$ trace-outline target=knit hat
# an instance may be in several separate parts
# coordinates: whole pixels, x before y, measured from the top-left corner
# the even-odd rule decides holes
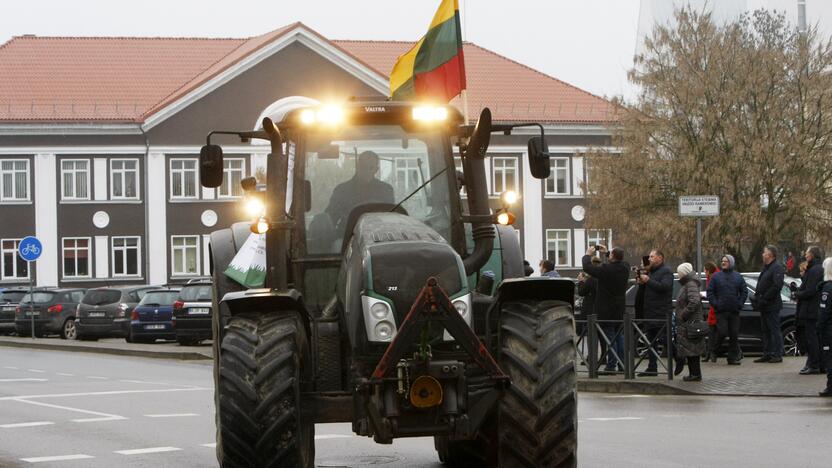
[[[681,263],[677,268],[677,272],[680,278],[683,278],[689,276],[693,271],[693,266],[689,263]]]
[[[728,254],[727,254],[722,257],[726,259],[727,259],[729,264],[729,268],[727,269],[734,269],[735,265],[735,259],[732,255]]]

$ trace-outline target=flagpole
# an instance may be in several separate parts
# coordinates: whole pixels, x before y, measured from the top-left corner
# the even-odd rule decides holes
[[[468,100],[467,89],[463,89],[461,92],[461,98],[463,106],[463,113],[466,125],[470,123],[470,117],[469,113]],[[460,18],[462,25],[461,31],[463,46],[464,51],[464,45],[467,27],[467,22],[463,20],[463,13],[461,8],[460,11]],[[467,9],[467,1],[463,0],[463,5],[464,9]]]

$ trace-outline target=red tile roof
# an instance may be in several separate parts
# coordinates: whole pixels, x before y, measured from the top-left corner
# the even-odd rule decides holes
[[[141,122],[272,41],[297,28],[302,28],[350,55],[385,79],[398,56],[409,49],[413,43],[390,41],[329,41],[298,22],[263,35],[245,39],[182,38],[56,37],[19,36],[0,46],[0,122]],[[615,120],[615,106],[610,102],[471,43],[466,43],[464,47],[468,79],[469,111],[474,117],[484,105],[490,107],[497,121],[535,120],[554,123],[577,124],[604,124]]]

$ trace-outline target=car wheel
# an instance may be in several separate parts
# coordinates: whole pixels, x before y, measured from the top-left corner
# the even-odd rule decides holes
[[[800,356],[801,353],[797,344],[796,327],[793,325],[789,325],[782,330],[784,352],[784,356]]]
[[[77,337],[75,322],[74,318],[67,318],[62,327],[60,335],[62,339],[71,340],[75,340]]]

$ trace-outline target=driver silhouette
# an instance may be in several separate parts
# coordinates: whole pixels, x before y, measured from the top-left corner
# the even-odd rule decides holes
[[[334,226],[339,229],[343,229],[343,225],[350,213],[356,206],[373,203],[394,203],[394,191],[392,186],[377,179],[376,175],[379,169],[379,157],[374,151],[364,151],[358,155],[358,160],[355,175],[350,179],[340,184],[333,190],[329,204],[325,211],[329,216]]]

